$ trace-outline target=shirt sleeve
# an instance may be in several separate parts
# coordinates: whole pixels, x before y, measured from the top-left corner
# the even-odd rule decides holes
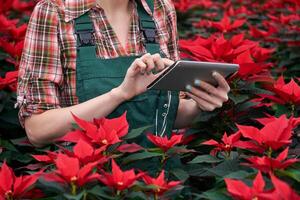
[[[30,18],[25,38],[23,50],[19,68],[19,75],[17,93],[17,104],[20,108],[19,113],[19,117],[21,125],[24,126],[24,122],[25,118],[33,114],[38,114],[50,109],[59,108],[60,106],[60,96],[59,87],[61,84],[63,79],[63,75],[60,57],[60,49],[58,41],[58,27],[59,19],[57,9],[53,4],[45,0],[41,0],[36,6]]]

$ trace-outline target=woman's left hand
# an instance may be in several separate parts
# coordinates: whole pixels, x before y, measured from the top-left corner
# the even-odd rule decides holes
[[[199,108],[203,111],[213,111],[214,109],[222,107],[224,102],[228,101],[228,94],[230,90],[230,87],[224,77],[220,74],[216,72],[215,71],[212,75],[216,80],[218,84],[217,88],[210,84],[200,80],[196,80],[194,83],[194,87],[190,85],[189,84],[186,88],[188,92],[186,94],[194,100],[197,104],[198,108]]]

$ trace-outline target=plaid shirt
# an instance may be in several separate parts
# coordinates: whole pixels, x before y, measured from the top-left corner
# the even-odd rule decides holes
[[[139,30],[138,21],[138,17],[135,0],[131,0],[134,6],[127,44],[125,48],[122,46],[107,19],[103,10],[99,7],[95,5],[95,0],[41,0],[36,6],[32,14],[29,22],[19,69],[19,75],[17,95],[17,104],[20,109],[19,116],[21,124],[24,125],[24,118],[34,114],[41,113],[47,110],[79,104],[76,94],[76,41],[74,33],[74,19],[88,11],[95,27],[96,52],[98,57],[106,59],[122,56],[140,55],[146,51],[142,43],[143,37]],[[169,58],[173,60],[179,59],[177,42],[178,43],[177,33],[176,14],[173,4],[171,0],[154,0],[155,6],[153,14],[145,2],[145,0],[141,0],[148,13],[152,15],[157,25],[157,38],[160,44],[162,52]]]

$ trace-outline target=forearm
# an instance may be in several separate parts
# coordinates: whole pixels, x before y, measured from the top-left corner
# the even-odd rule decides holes
[[[118,87],[107,93],[82,103],[73,106],[45,111],[44,113],[33,115],[25,120],[25,129],[28,137],[32,144],[36,146],[42,146],[46,144],[50,143],[54,140],[64,135],[71,130],[74,121],[71,112],[77,116],[86,120],[92,120],[93,118],[97,118],[104,117],[111,113],[116,107],[124,101],[124,99],[119,93]]]
[[[185,128],[191,125],[193,121],[200,113],[201,112],[197,105],[197,104],[194,100],[190,99],[180,99],[178,110],[175,122],[175,127],[173,127],[178,129],[182,128]]]

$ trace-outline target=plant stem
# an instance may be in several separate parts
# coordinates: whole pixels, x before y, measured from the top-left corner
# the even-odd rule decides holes
[[[71,193],[74,197],[75,196],[77,192],[77,188],[75,184],[72,182],[71,185]]]
[[[157,193],[154,193],[154,200],[158,200],[158,196]]]
[[[267,152],[267,155],[270,159],[272,156],[272,148],[270,146]]]

